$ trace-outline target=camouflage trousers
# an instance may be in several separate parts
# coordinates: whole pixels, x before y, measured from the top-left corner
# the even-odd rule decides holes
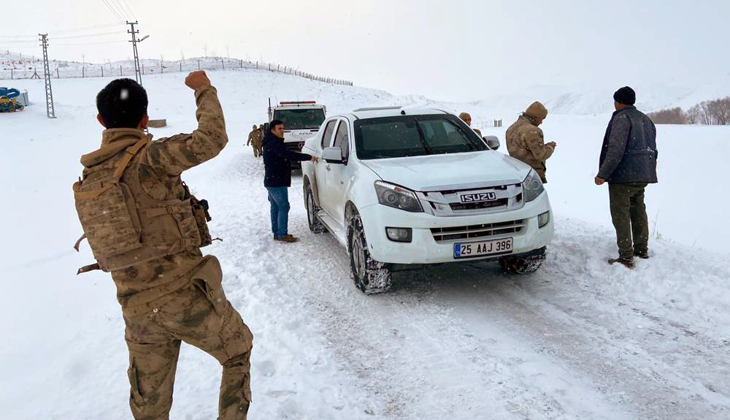
[[[649,224],[644,201],[646,184],[609,184],[610,206],[613,224],[616,232],[620,258],[633,259],[634,252],[648,252]]]
[[[128,346],[130,359],[128,373],[131,388],[130,405],[135,420],[167,420],[172,404],[173,388],[181,340],[199,348],[216,358],[223,367],[219,399],[219,420],[246,420],[251,399],[250,380],[250,358],[253,336],[238,313],[226,298],[221,286],[222,274],[217,260],[213,258],[193,275],[191,285],[176,292],[165,302],[142,312],[123,309],[126,328],[125,338]]]

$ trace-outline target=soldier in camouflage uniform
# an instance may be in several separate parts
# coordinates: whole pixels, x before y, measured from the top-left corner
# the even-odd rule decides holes
[[[82,157],[85,178],[74,186],[79,216],[99,267],[112,273],[126,326],[125,338],[129,351],[130,406],[135,420],[168,420],[181,340],[214,356],[223,366],[219,403],[219,419],[246,419],[251,399],[250,382],[250,358],[253,336],[239,314],[227,299],[223,290],[221,265],[213,255],[203,256],[198,247],[207,245],[190,209],[192,198],[180,177],[181,173],[217,156],[228,142],[222,109],[216,91],[203,71],[190,73],[184,83],[196,93],[198,128],[191,134],[181,134],[155,141],[143,131],[147,126],[147,95],[142,87],[130,79],[115,80],[102,90],[97,97],[98,121],[107,128],[103,133],[101,148]],[[136,210],[130,211],[140,229],[141,242],[126,253],[116,252],[120,241],[104,243],[105,238],[98,235],[103,218],[85,218],[87,214],[109,213],[105,208],[88,210],[100,193],[87,190],[93,186],[95,174],[106,169],[122,168],[123,173],[115,173],[117,183],[131,198],[126,203],[136,203]],[[151,207],[150,203],[168,203]]]
[[[254,157],[261,157],[261,145],[263,137],[262,133],[254,123],[252,130],[248,136],[247,146],[252,145]]]
[[[510,126],[506,132],[506,139],[509,155],[531,166],[539,175],[543,183],[547,183],[546,174],[546,160],[551,157],[556,147],[556,142],[544,143],[544,137],[543,132],[539,127],[547,116],[548,112],[546,108],[541,103],[536,101],[528,107],[526,111],[522,114],[514,124]]]

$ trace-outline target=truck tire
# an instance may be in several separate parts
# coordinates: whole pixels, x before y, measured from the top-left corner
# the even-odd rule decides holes
[[[316,234],[320,234],[325,232],[326,228],[321,221],[317,215],[319,209],[314,201],[312,190],[311,186],[306,189],[305,196],[305,203],[307,211],[308,224],[310,231]]]
[[[544,247],[525,255],[499,257],[499,263],[502,271],[506,273],[521,274],[530,274],[536,272],[545,260],[546,258],[546,248]]]
[[[351,272],[356,286],[364,293],[368,295],[382,293],[388,291],[392,285],[392,276],[390,267],[387,264],[376,261],[372,258],[369,252],[361,218],[354,210],[348,220],[348,253],[350,258]]]

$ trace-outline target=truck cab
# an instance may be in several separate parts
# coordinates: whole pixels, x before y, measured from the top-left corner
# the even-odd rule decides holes
[[[285,145],[290,151],[301,152],[307,138],[317,135],[320,127],[326,117],[326,107],[313,101],[283,101],[277,106],[273,107],[269,107],[269,122],[276,120],[280,120],[284,122],[285,135],[284,140]]]

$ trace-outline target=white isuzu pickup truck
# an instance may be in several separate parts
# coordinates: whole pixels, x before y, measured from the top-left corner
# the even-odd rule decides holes
[[[545,257],[546,249],[554,234],[551,205],[540,178],[528,165],[496,151],[500,142],[493,136],[481,138],[456,116],[440,110],[387,107],[358,109],[348,114],[333,116],[324,121],[317,135],[306,140],[303,152],[319,157],[319,162],[306,162],[302,164],[304,196],[310,230],[315,233],[331,232],[346,248],[350,258],[352,274],[357,287],[367,294],[385,292],[392,284],[391,272],[406,265],[436,264],[498,258],[504,271],[527,273],[537,270]]]

